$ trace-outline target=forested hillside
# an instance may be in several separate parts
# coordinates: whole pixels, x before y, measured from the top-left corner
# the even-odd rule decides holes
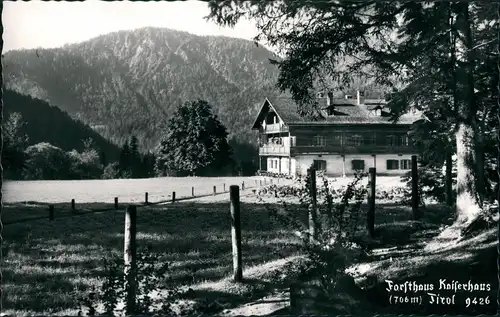
[[[76,150],[80,151],[84,150],[85,146],[84,142],[89,138],[93,140],[93,144],[95,148],[104,153],[109,160],[117,160],[120,151],[119,147],[110,142],[94,131],[90,127],[83,123],[72,119],[68,114],[56,107],[52,106],[41,100],[6,89],[3,93],[4,111],[4,116],[7,120],[14,113],[20,114],[22,123],[18,134],[28,136],[28,145],[34,145],[43,142],[49,143],[66,151]]]
[[[150,150],[157,146],[161,133],[175,108],[184,101],[202,99],[214,105],[214,112],[228,129],[230,138],[236,137],[239,142],[252,141],[250,125],[263,98],[276,93],[274,86],[277,76],[277,68],[268,62],[274,55],[266,49],[246,40],[222,37],[198,36],[184,32],[157,28],[144,28],[131,31],[122,31],[101,36],[82,43],[68,45],[62,48],[15,51],[7,52],[4,59],[5,87],[43,99],[60,108],[89,125],[103,136],[120,145],[132,135],[138,136],[141,151]]]

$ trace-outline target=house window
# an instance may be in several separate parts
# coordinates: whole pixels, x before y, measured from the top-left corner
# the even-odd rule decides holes
[[[386,161],[387,165],[387,170],[395,170],[399,169],[399,161],[397,160],[388,160]]]
[[[314,160],[313,163],[313,167],[318,171],[326,171],[326,161],[324,160]]]
[[[365,166],[365,164],[364,160],[352,160],[352,169],[355,170],[364,170]]]
[[[396,137],[393,135],[389,135],[386,137],[387,145],[390,146],[395,146],[396,144]]]
[[[332,143],[333,145],[342,146],[342,134],[340,133],[334,133],[332,139]]]
[[[271,168],[273,169],[277,167],[277,161],[275,159],[271,159],[270,164],[271,162]]]
[[[402,171],[403,170],[407,170],[411,169],[411,160],[405,159],[400,161]]]
[[[314,146],[325,146],[325,140],[324,136],[315,136],[314,139]]]
[[[353,137],[352,135],[351,141],[351,145],[356,146],[361,146],[363,141],[363,140],[362,136],[358,135],[354,135]]]
[[[408,146],[409,140],[408,141],[408,136],[404,135],[402,136],[400,136],[400,145],[403,146]]]

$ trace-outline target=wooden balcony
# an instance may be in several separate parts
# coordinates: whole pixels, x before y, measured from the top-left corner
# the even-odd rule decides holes
[[[277,133],[288,132],[289,130],[288,126],[282,125],[281,127],[279,123],[275,124],[267,124],[265,128],[261,128],[260,131],[262,133]]]
[[[271,155],[284,156],[288,156],[290,153],[290,148],[283,145],[271,144],[267,144],[260,147],[259,148],[259,155]]]

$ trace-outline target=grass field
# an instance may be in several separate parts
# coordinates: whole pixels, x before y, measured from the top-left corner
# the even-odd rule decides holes
[[[263,180],[263,177],[164,177],[160,178],[134,179],[94,180],[59,181],[6,181],[3,185],[3,203],[31,201],[53,203],[69,202],[72,198],[81,203],[113,202],[114,197],[118,197],[120,202],[135,203],[144,201],[145,192],[148,192],[150,202],[169,199],[174,190],[177,198],[191,196],[192,187],[195,187],[195,195],[204,195],[213,193],[213,186],[216,186],[217,192],[223,192],[224,183],[228,192],[230,185],[241,185],[244,181],[246,187],[257,187],[256,181]],[[281,179],[282,182],[290,181]]]
[[[78,216],[60,218],[50,221],[46,219],[30,222],[6,225],[3,230],[4,246],[3,283],[3,307],[6,313],[15,311],[15,316],[34,314],[76,314],[74,294],[96,284],[97,278],[103,274],[102,257],[112,254],[121,255],[123,250],[124,215],[122,211],[108,211]],[[190,285],[220,280],[232,273],[231,242],[229,207],[227,203],[180,203],[175,205],[138,208],[137,227],[138,248],[144,247],[149,243],[162,260],[172,263],[169,285]],[[272,223],[263,205],[245,205],[241,215],[243,260],[244,266],[248,267],[293,255],[296,251],[295,242],[283,229]],[[23,213],[22,206],[11,205],[6,207]],[[206,290],[198,296],[205,297],[210,295]]]
[[[66,203],[74,199],[79,203],[92,203],[103,202],[112,203],[116,196],[120,202],[129,203],[143,202],[145,193],[148,192],[150,202],[170,199],[172,192],[175,191],[178,198],[191,196],[191,188],[195,186],[195,195],[205,195],[213,193],[213,186],[216,186],[217,192],[222,192],[225,184],[227,192],[230,185],[237,185],[241,186],[244,181],[246,188],[259,188],[260,181],[266,179],[268,183],[270,178],[258,177],[164,177],[160,178],[134,179],[99,180],[59,181],[6,181],[3,185],[3,203],[24,202]],[[377,188],[389,188],[401,185],[400,178],[393,176],[381,176],[377,178]],[[340,186],[347,184],[352,178],[336,178],[334,183]],[[280,184],[291,184],[292,180],[280,179]],[[366,183],[367,177],[361,182]],[[321,182],[320,177],[317,182]],[[274,179],[275,184],[278,179]]]
[[[220,299],[228,309],[261,297],[266,291],[284,286],[269,282],[267,275],[272,271],[281,272],[282,260],[296,257],[298,240],[289,231],[270,219],[267,210],[250,188],[241,193],[242,208],[241,219],[242,225],[244,277],[248,278],[244,285],[235,286],[227,279],[232,273],[231,242],[228,194],[198,198],[176,204],[143,206],[138,209],[137,225],[139,249],[149,244],[162,261],[171,262],[169,285],[183,285],[193,287],[195,299]],[[56,205],[56,220],[42,219],[16,223],[16,220],[47,214],[47,204],[6,203],[1,218],[6,224],[3,229],[3,313],[17,316],[38,315],[77,315],[75,296],[98,282],[103,273],[103,258],[113,254],[121,257],[123,250],[124,216],[123,209],[116,211],[90,212],[94,210],[110,208],[112,204],[94,203],[77,203],[76,215],[71,214],[68,199],[55,197],[54,201],[65,201]],[[448,208],[428,206],[421,221],[411,221],[411,208],[396,205],[378,203],[376,211],[376,239],[372,242],[373,254],[363,263],[358,263],[352,269],[361,286],[366,276],[377,276],[378,282],[374,288],[367,289],[365,293],[376,312],[423,313],[463,312],[457,307],[423,306],[417,312],[414,307],[387,305],[386,278],[398,282],[413,281],[435,283],[441,278],[455,279],[461,282],[491,282],[493,286],[490,296],[491,300],[497,288],[496,273],[496,230],[486,232],[480,236],[438,251],[427,252],[424,245],[439,233],[443,225],[449,224],[453,212]],[[495,312],[495,306],[468,308],[471,314]],[[378,182],[379,186],[394,186],[396,179],[390,178]],[[76,189],[58,185],[76,195]],[[80,200],[93,195],[87,193],[80,196]],[[186,179],[177,179],[178,184],[187,183]],[[43,193],[28,200],[39,200]],[[233,183],[238,183],[244,179],[233,178]],[[244,178],[247,189],[251,179]],[[103,191],[94,186],[93,193]],[[276,203],[276,199],[269,198],[268,203]],[[364,232],[364,225],[360,223],[360,230]],[[38,189],[44,186],[39,182]]]
[[[289,231],[271,220],[263,204],[242,203],[243,264],[245,269],[252,269],[253,273],[243,285],[236,286],[227,280],[232,271],[230,224],[228,202],[192,202],[138,208],[138,246],[143,247],[149,243],[162,260],[172,263],[169,284],[191,286],[195,291],[191,296],[197,300],[219,299],[228,309],[261,297],[264,291],[284,286],[270,283],[266,276],[272,269],[280,271],[279,264],[268,264],[297,255],[297,241]],[[4,226],[3,233],[4,240],[3,287],[4,292],[3,307],[5,313],[17,316],[38,315],[76,315],[75,295],[98,283],[98,278],[103,275],[102,259],[112,254],[120,256],[123,251],[124,214],[120,211],[108,211],[90,214],[56,218],[53,222],[46,219]],[[417,222],[411,220],[411,208],[380,204],[376,211],[376,238],[373,242],[374,253],[362,263],[356,264],[352,269],[361,286],[366,276],[377,276],[378,284],[364,293],[376,312],[415,313],[415,307],[387,305],[386,278],[401,283],[415,280],[420,283],[437,283],[440,277],[465,282],[491,283],[493,289],[488,295],[493,298],[497,289],[496,274],[496,232],[490,230],[479,236],[456,245],[451,243],[441,251],[425,252],[425,244],[439,233],[441,227],[450,221],[451,213],[449,209],[436,206],[426,210],[423,219]],[[446,307],[423,305],[418,311],[426,314],[462,312],[460,306]],[[470,307],[466,312],[472,314],[495,312],[495,305],[482,306]],[[13,218],[16,214],[15,209],[22,213],[22,205],[10,204]],[[61,212],[70,214],[60,205]],[[94,204],[84,208],[95,208]],[[250,201],[250,193],[246,199]]]

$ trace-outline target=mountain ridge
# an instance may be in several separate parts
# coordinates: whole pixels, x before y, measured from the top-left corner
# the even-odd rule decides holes
[[[99,36],[87,41],[65,45],[59,48],[31,50],[9,51],[4,55],[4,70],[6,87],[44,100],[58,107],[91,126],[102,135],[119,145],[132,134],[137,135],[142,144],[142,150],[150,150],[155,147],[170,115],[179,103],[194,99],[205,99],[214,106],[214,112],[226,126],[231,136],[245,141],[254,142],[250,126],[260,103],[266,95],[277,94],[274,86],[278,73],[277,67],[269,63],[269,58],[275,58],[274,54],[262,46],[257,46],[252,41],[227,37],[195,35],[187,32],[164,28],[147,27],[127,31],[119,31]]]

